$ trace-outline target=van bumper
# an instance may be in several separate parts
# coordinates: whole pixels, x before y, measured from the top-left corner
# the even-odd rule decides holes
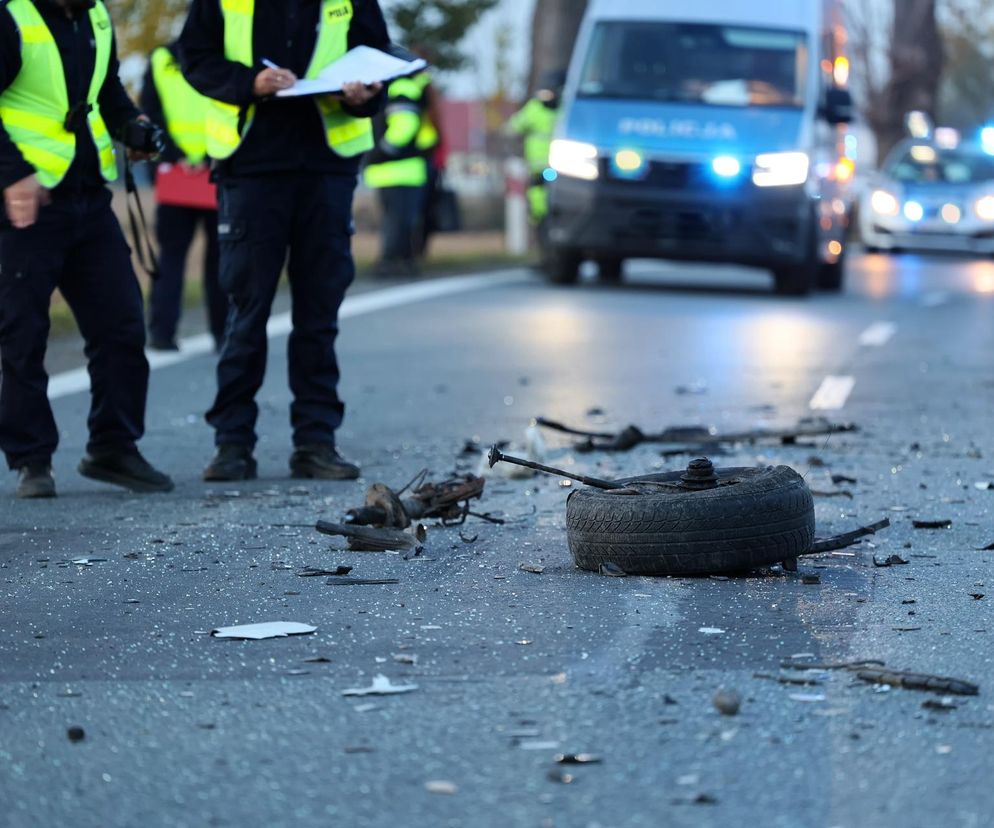
[[[768,267],[803,263],[811,256],[813,202],[803,186],[776,188],[758,188],[749,183],[732,189],[698,188],[676,192],[607,180],[583,181],[561,177],[550,185],[550,208],[548,220],[548,238],[553,248],[568,250],[584,258],[657,258],[719,262]]]

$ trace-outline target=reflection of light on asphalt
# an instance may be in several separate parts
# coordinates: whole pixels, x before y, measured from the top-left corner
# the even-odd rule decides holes
[[[977,293],[982,294],[994,294],[994,264],[987,262],[976,262],[970,269],[970,276],[973,290]]]
[[[522,338],[526,338],[530,344],[539,345],[553,349],[569,347],[587,341],[589,337],[589,321],[585,319],[585,315],[577,312],[572,308],[549,306],[528,315],[522,329]]]
[[[804,349],[804,345],[814,348],[819,347],[818,334],[823,333],[818,330],[810,317],[781,315],[762,316],[748,324],[748,331],[742,338],[737,348],[741,348],[744,343],[749,343],[753,352],[750,362],[754,361],[766,369],[784,365],[795,364]],[[730,343],[726,342],[722,346],[727,348]]]

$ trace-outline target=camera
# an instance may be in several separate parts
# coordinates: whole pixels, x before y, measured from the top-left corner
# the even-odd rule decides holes
[[[126,123],[121,131],[120,141],[129,149],[152,156],[160,155],[166,148],[165,134],[162,128],[148,121],[135,119]]]

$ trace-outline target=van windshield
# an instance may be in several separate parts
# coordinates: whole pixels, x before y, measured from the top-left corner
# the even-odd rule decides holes
[[[596,27],[578,87],[579,97],[594,98],[656,100],[727,106],[803,107],[808,56],[805,38],[802,32],[707,24],[667,23],[643,21],[600,22]]]

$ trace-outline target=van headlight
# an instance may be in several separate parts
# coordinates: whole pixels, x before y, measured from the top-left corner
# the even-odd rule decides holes
[[[759,187],[794,186],[803,184],[807,181],[810,165],[810,160],[807,154],[802,152],[784,152],[776,153],[762,154],[756,157],[753,173],[753,183]]]
[[[877,214],[883,216],[894,217],[898,215],[900,211],[900,205],[897,198],[891,193],[882,189],[876,189],[871,196],[870,203],[873,211]]]
[[[556,139],[551,143],[549,159],[549,166],[561,175],[590,181],[595,180],[599,177],[598,152],[595,146],[587,143],[561,139]]]
[[[994,196],[987,195],[980,198],[975,202],[974,209],[975,213],[982,221],[989,222],[994,222]]]

